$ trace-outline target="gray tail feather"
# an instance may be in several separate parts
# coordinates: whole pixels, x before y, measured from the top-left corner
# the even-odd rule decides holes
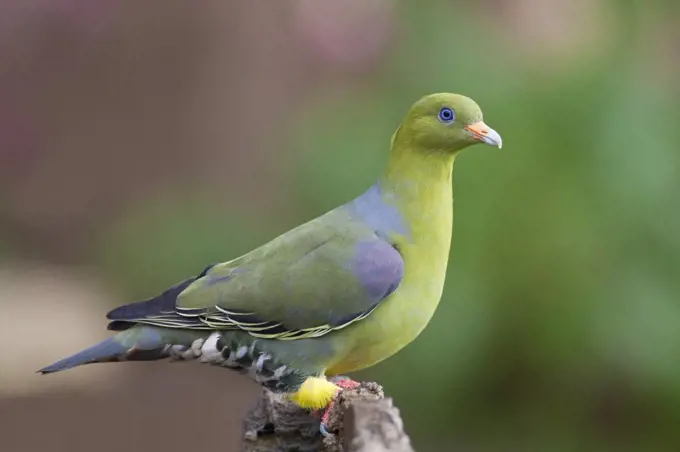
[[[157,348],[138,348],[134,346],[130,347],[121,343],[119,336],[113,336],[84,350],[39,370],[38,373],[47,374],[69,369],[81,365],[102,362],[106,362],[142,360],[154,360],[166,358],[168,355],[167,347],[163,344],[157,344]]]

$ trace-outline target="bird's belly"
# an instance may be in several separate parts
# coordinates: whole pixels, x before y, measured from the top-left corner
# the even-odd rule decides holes
[[[444,275],[440,278],[428,278],[424,281],[418,281],[410,282],[406,277],[397,291],[387,299],[367,318],[336,333],[353,337],[352,346],[337,363],[330,366],[325,373],[329,375],[342,374],[359,370],[369,367],[393,355],[414,340],[426,326],[431,318],[439,302],[443,288]]]

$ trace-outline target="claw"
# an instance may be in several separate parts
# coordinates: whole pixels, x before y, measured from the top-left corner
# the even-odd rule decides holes
[[[336,403],[338,394],[342,391],[354,389],[360,386],[360,383],[345,377],[338,376],[331,379],[332,383],[338,386],[338,390],[333,398],[323,412],[319,429],[321,434],[325,437],[331,434],[326,427],[330,417],[330,414]]]
[[[353,389],[361,385],[360,383],[353,380],[345,376],[337,375],[327,379],[337,386],[343,389]]]
[[[333,381],[335,385],[344,390],[349,390],[354,389],[360,386],[361,385],[359,382],[352,380],[348,378],[343,377]]]

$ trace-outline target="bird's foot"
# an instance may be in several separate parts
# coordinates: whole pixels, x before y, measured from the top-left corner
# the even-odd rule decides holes
[[[353,380],[348,377],[337,375],[339,376],[334,376],[328,379],[331,382],[342,389],[354,389],[360,386],[361,383]]]
[[[335,395],[327,406],[323,411],[321,418],[320,431],[323,436],[327,436],[330,434],[328,431],[326,426],[330,418],[330,415],[336,403],[338,394],[342,391],[354,389],[360,386],[360,383],[345,377],[334,377],[329,380],[337,386],[338,386],[338,390]]]

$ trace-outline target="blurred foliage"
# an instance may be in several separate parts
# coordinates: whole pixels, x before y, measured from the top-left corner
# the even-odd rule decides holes
[[[121,222],[102,228],[101,239],[92,247],[95,261],[121,286],[127,288],[130,297],[141,297],[168,287],[168,281],[178,281],[199,272],[209,264],[223,261],[229,256],[237,256],[245,253],[271,237],[264,232],[268,228],[257,224],[235,206],[216,207],[203,201],[200,195],[188,196],[184,193],[166,192],[161,199],[145,200],[140,207],[130,209]]]
[[[287,218],[201,201],[201,193],[188,196],[169,191],[159,198],[145,199],[100,231],[87,258],[132,296],[146,296],[210,263],[239,255],[264,241],[359,194],[380,173],[391,134],[413,99],[432,91],[456,91],[472,96],[484,108],[486,121],[503,135],[505,147],[501,152],[479,146],[465,151],[456,161],[454,184],[456,197],[452,256],[444,297],[434,319],[419,339],[399,354],[360,376],[379,380],[399,406],[417,450],[565,450],[678,450],[680,411],[680,214],[679,89],[664,82],[660,69],[650,60],[640,27],[674,12],[674,2],[659,2],[640,8],[629,2],[606,2],[611,29],[598,52],[573,53],[555,66],[512,52],[513,39],[506,39],[492,13],[463,12],[461,5],[440,1],[424,9],[416,2],[401,2],[398,12],[402,26],[389,56],[375,72],[337,90],[321,85],[298,113],[284,122],[286,158],[292,157],[294,195]],[[485,1],[485,9],[501,8],[499,2]]]

